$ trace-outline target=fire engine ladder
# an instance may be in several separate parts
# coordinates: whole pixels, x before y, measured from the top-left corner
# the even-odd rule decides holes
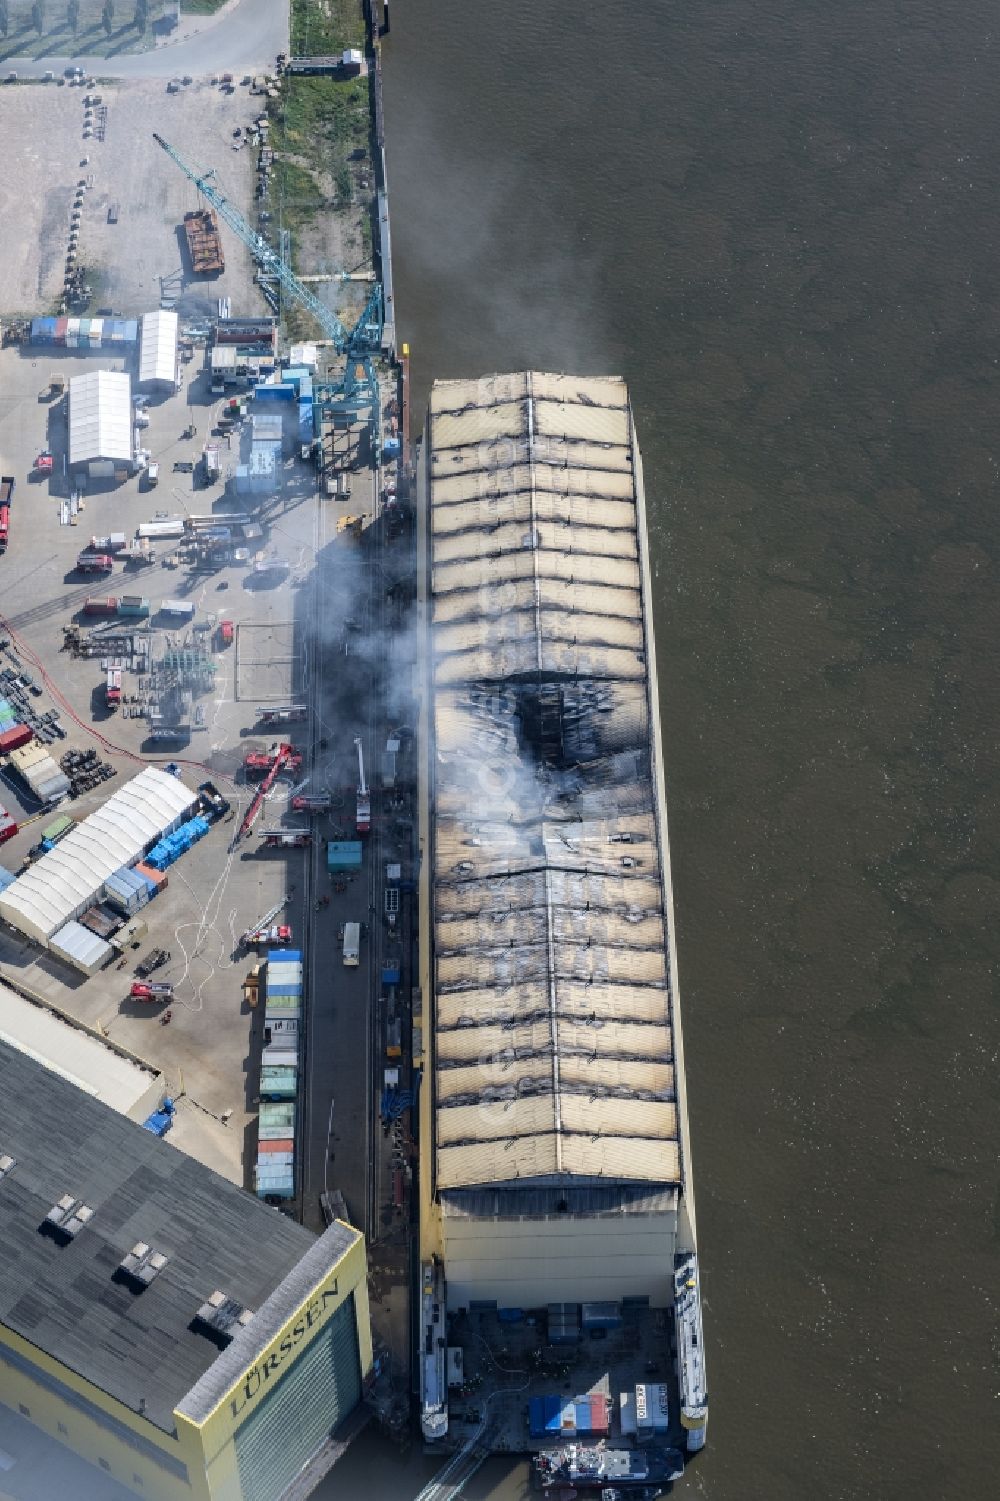
[[[288,758],[290,751],[288,746],[282,746],[277,752],[265,777],[258,788],[242,821],[234,837],[231,848],[235,848],[252,827],[258,816],[266,798]]]

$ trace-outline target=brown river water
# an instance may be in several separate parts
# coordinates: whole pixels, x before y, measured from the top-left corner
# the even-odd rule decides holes
[[[998,792],[997,571],[1000,140],[997,12],[983,0],[946,8],[920,0],[780,0],[602,1],[395,0],[384,63],[399,332],[411,343],[417,405],[433,378],[528,367],[625,374],[636,410],[653,532],[659,654],[711,1397],[709,1445],[675,1492],[716,1501],[976,1501],[999,1494],[996,1313],[1000,1282],[998,1170]],[[434,1467],[363,1438],[320,1495],[412,1498]],[[496,1462],[467,1491],[474,1501],[521,1501],[526,1469]]]

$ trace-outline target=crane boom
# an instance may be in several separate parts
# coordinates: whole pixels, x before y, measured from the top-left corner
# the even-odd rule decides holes
[[[355,737],[354,743],[357,749],[359,766],[359,780],[358,793],[360,797],[365,797],[369,794],[365,779],[362,742],[360,737]]]
[[[340,354],[348,348],[348,335],[340,319],[313,294],[294,274],[286,263],[250,225],[211,179],[215,176],[213,167],[200,172],[160,135],[154,131],[153,138],[196,187],[199,192],[251,251],[260,266],[276,279],[285,292],[311,313]]]

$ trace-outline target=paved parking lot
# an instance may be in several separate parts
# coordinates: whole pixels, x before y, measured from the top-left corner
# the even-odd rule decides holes
[[[215,167],[222,188],[239,205],[252,201],[254,154],[250,148],[233,151],[233,130],[249,125],[260,112],[261,100],[241,86],[230,96],[203,79],[176,94],[167,94],[163,80],[99,84],[95,90],[106,113],[102,136],[84,137],[86,90],[38,84],[0,87],[0,136],[4,140],[5,170],[0,179],[0,315],[39,315],[53,312],[62,291],[76,185],[86,184],[80,229],[79,265],[86,267],[94,294],[89,312],[105,304],[127,315],[159,305],[161,292],[191,311],[214,308],[217,297],[228,297],[245,316],[265,311],[248,251],[227,227],[221,227],[227,269],[220,278],[191,280],[180,227],[185,212],[198,207],[196,190],[153,140],[154,130],[199,168]],[[109,210],[117,206],[117,222],[109,223]]]

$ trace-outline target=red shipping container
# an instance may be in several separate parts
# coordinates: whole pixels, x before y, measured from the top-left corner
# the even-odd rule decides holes
[[[18,724],[0,734],[0,754],[6,753],[22,746],[31,741],[34,733],[28,725]]]
[[[277,1140],[266,1140],[258,1142],[258,1155],[263,1155],[269,1153],[292,1153],[294,1149],[294,1143],[292,1139],[281,1139]]]

